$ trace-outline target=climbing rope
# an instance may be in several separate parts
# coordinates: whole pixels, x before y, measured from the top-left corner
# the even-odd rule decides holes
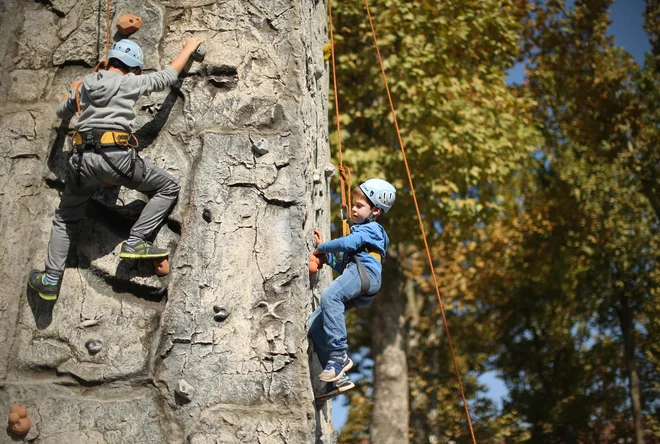
[[[107,65],[107,60],[110,48],[110,42],[111,38],[110,33],[110,26],[111,22],[110,18],[111,4],[111,0],[106,0],[106,31],[105,54],[105,59],[98,62],[93,71],[93,72],[97,72],[101,67],[105,68]],[[81,113],[81,108],[79,94],[80,85],[78,85],[75,90],[75,98],[77,110],[77,114],[80,115]],[[99,18],[98,25],[100,29],[100,0],[99,3],[99,12],[98,10]],[[97,35],[97,52],[98,50],[98,33]]]
[[[77,85],[75,89],[75,98],[77,109],[77,114],[80,115],[81,113],[81,109],[79,93],[80,87],[82,85]]]
[[[111,22],[110,17],[110,1],[112,0],[107,0],[106,5],[106,42],[105,48],[106,50],[105,57],[106,61],[109,53],[110,45],[110,26]]]
[[[351,205],[350,199],[351,187],[351,175],[350,168],[343,164],[343,157],[341,137],[341,130],[339,106],[336,71],[335,60],[335,51],[331,0],[328,0],[328,7],[331,47],[331,62],[333,77],[335,108],[336,113],[335,117],[337,129],[338,150],[340,181],[341,206],[340,210],[340,214],[342,222],[342,230],[343,236],[349,235],[350,231],[348,223],[348,216]]]
[[[365,5],[370,25],[382,76],[387,94],[390,107],[410,187],[425,248],[428,261],[433,279],[434,286],[441,311],[452,359],[458,382],[472,439],[473,443],[476,444],[476,440],[474,432],[468,405],[458,367],[444,307],[444,303],[441,296],[431,253],[423,223],[419,206],[416,196],[415,189],[407,159],[404,144],[401,135],[395,110],[378,44],[377,36],[370,10],[368,0],[364,0]],[[328,5],[330,28],[331,51],[335,98],[336,118],[337,123],[340,169],[340,173],[343,167],[342,160],[338,101],[338,93],[336,79],[335,56],[334,45],[333,22],[331,6],[332,0],[328,0]],[[344,195],[344,189],[342,188],[342,206],[345,202]],[[344,178],[342,174],[342,187],[343,187]]]
[[[104,60],[99,60],[93,71],[96,72],[101,68],[107,68],[107,58],[109,53],[110,47],[111,36],[110,29],[111,19],[110,21],[111,1],[107,0],[106,3],[106,31],[105,52],[105,56]],[[99,15],[98,24],[99,29],[100,27],[100,15],[101,13],[100,8],[101,2],[99,1],[99,6],[98,17]],[[98,50],[98,32],[97,34],[97,52]]]
[[[460,390],[473,443],[476,444],[476,440],[472,424],[470,413],[458,367],[448,325],[443,302],[439,288],[431,254],[422,220],[421,214],[416,196],[414,184],[411,175],[404,146],[400,132],[395,110],[378,44],[377,36],[370,11],[368,0],[364,0],[367,13],[372,32],[375,47],[393,119],[411,191],[427,256],[442,316],[454,366]]]

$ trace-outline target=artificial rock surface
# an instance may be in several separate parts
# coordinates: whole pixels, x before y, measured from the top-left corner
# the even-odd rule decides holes
[[[105,3],[94,0],[4,1],[0,9],[0,91],[0,281],[4,286],[0,304],[0,409],[17,402],[27,406],[33,427],[23,441],[39,443],[307,443],[335,441],[327,404],[316,405],[313,399],[314,381],[319,369],[308,348],[306,323],[329,276],[328,271],[310,279],[306,268],[315,226],[329,232],[329,183],[332,174],[327,137],[327,71],[321,47],[326,43],[325,3],[315,0],[112,0],[111,7],[112,33],[118,16],[128,11],[142,17],[145,25],[132,37],[144,47],[146,71],[165,68],[191,32],[205,41],[206,59],[191,66],[175,87],[139,100],[135,128],[142,154],[178,178],[182,187],[179,202],[155,240],[157,245],[170,247],[172,271],[168,277],[157,278],[150,263],[120,261],[119,249],[148,197],[124,188],[100,188],[94,195],[70,252],[59,300],[55,304],[43,302],[25,287],[30,268],[42,268],[52,219],[64,181],[71,131],[75,121],[58,121],[53,110],[71,82],[86,75],[105,54]],[[4,431],[0,443],[22,440]]]

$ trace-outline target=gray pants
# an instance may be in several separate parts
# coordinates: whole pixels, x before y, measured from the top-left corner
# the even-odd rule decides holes
[[[126,185],[128,181],[112,169],[100,154],[86,150],[80,157],[75,152],[68,161],[69,178],[62,195],[60,205],[54,217],[45,265],[47,271],[61,274],[64,270],[71,237],[77,233],[87,205],[95,189],[105,183],[116,185]],[[150,159],[144,158],[145,173],[143,182],[134,189],[151,197],[129,234],[148,241],[164,221],[175,204],[181,186],[174,177],[155,165]],[[137,153],[132,149],[111,149],[104,152],[116,167],[125,174],[131,175],[131,164]],[[80,171],[79,182],[76,178],[80,161]]]

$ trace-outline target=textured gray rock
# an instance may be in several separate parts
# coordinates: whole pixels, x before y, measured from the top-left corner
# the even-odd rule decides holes
[[[171,274],[163,278],[155,277],[150,263],[120,261],[119,247],[148,197],[124,188],[102,188],[94,194],[71,251],[58,303],[49,305],[25,290],[29,268],[41,268],[59,192],[64,185],[72,122],[56,120],[53,109],[71,81],[84,77],[105,53],[105,5],[93,0],[62,0],[26,2],[7,0],[0,7],[0,92],[0,225],[0,344],[0,410],[17,401],[28,407],[33,426],[26,440],[37,443],[306,443],[335,441],[328,404],[316,405],[312,397],[319,368],[308,348],[306,323],[317,302],[321,285],[329,280],[328,271],[310,280],[307,270],[313,226],[328,232],[329,184],[333,170],[328,168],[327,113],[328,78],[322,53],[327,31],[324,3],[313,0],[135,0],[112,0],[112,32],[117,18],[126,11],[142,16],[145,26],[133,36],[145,49],[147,70],[162,68],[175,56],[190,31],[204,40],[205,61],[193,64],[175,88],[139,100],[136,130],[143,154],[181,180],[182,190],[178,204],[155,241],[171,249]],[[14,442],[3,431],[0,442]]]

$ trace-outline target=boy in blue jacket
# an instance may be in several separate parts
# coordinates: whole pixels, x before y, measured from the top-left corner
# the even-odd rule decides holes
[[[352,191],[353,205],[351,211],[354,224],[349,235],[323,243],[320,233],[315,230],[315,236],[317,247],[313,254],[318,256],[340,274],[322,294],[319,306],[309,319],[309,334],[320,362],[324,369],[319,377],[321,381],[328,383],[326,392],[316,396],[317,400],[329,399],[356,387],[345,373],[352,367],[353,362],[347,355],[348,346],[344,312],[348,309],[355,307],[365,307],[371,304],[381,285],[382,266],[381,261],[385,256],[389,240],[384,228],[374,220],[382,213],[389,211],[395,199],[396,191],[392,185],[381,179],[369,179]]]

